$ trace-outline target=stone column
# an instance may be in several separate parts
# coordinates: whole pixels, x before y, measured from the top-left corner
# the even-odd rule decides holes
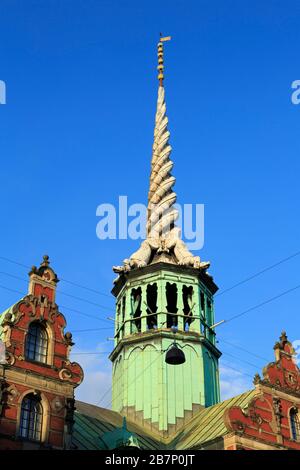
[[[129,316],[132,321],[130,323],[129,330],[129,334],[133,334],[137,332],[137,328],[134,321],[133,322],[134,314],[133,303],[133,299],[131,291],[130,292],[129,299],[130,307]]]
[[[166,297],[166,282],[164,279],[160,278],[157,282],[157,319],[158,329],[165,328],[166,328],[167,315],[166,314],[166,306],[167,302]]]
[[[201,333],[200,319],[201,312],[200,299],[200,293],[199,288],[193,285],[193,289],[192,304],[193,305],[192,310],[192,315],[198,317],[194,319],[190,325],[189,331],[195,331],[193,332]]]
[[[132,317],[132,310],[131,297],[131,293],[129,289],[125,294],[126,298],[125,307],[125,321],[124,332],[124,336],[127,336],[131,334],[131,324],[130,320]]]
[[[116,303],[116,310],[115,321],[114,336],[115,334],[114,343],[115,347],[118,344],[119,340],[116,336],[118,331],[119,331],[119,327],[120,323],[119,324],[120,317],[119,313],[120,309],[120,300],[118,299]]]

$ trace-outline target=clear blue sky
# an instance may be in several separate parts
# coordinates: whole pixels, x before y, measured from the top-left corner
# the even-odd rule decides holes
[[[38,264],[43,254],[48,253],[59,276],[110,295],[113,277],[111,266],[119,263],[138,246],[134,241],[100,241],[96,236],[96,207],[103,202],[116,203],[119,195],[128,195],[129,203],[146,202],[157,88],[156,73],[156,46],[159,32],[172,35],[172,41],[166,48],[166,89],[178,202],[205,203],[205,246],[198,255],[212,263],[211,271],[221,291],[268,266],[300,250],[299,193],[300,107],[291,103],[291,83],[299,78],[300,5],[298,1],[275,0],[262,2],[257,0],[138,1],[46,0],[1,0],[0,77],[7,84],[7,105],[0,105],[1,204],[0,255],[26,265]],[[299,289],[218,328],[223,359],[223,397],[250,387],[251,376],[267,362],[222,342],[221,338],[269,360],[273,359],[272,346],[284,327],[291,339],[299,339]],[[228,318],[299,284],[300,255],[216,299],[216,320]],[[88,318],[63,307],[70,330],[109,327],[113,324],[99,320],[113,314],[114,299],[60,282],[57,303],[99,318]],[[110,367],[105,355],[76,355],[86,370],[86,382],[78,393],[80,398],[96,402],[108,387]],[[19,295],[2,287],[26,292],[26,282],[7,276],[4,272],[26,279],[26,269],[0,259],[0,310],[18,300]],[[109,351],[113,344],[105,339],[113,334],[111,330],[74,333],[76,344],[73,352]],[[104,307],[66,297],[63,292],[83,298]],[[101,405],[109,405],[107,396]]]

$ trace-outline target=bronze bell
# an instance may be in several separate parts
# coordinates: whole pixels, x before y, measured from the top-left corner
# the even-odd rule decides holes
[[[165,361],[167,364],[174,365],[179,365],[185,363],[185,356],[183,351],[179,348],[178,347],[176,343],[173,343],[173,344],[166,354]]]

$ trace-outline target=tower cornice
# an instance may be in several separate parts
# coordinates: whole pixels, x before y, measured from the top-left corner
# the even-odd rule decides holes
[[[163,262],[157,262],[144,267],[135,269],[130,271],[121,273],[116,280],[113,288],[111,292],[116,298],[126,283],[131,280],[153,273],[157,273],[159,271],[167,271],[178,274],[186,275],[190,275],[197,278],[200,281],[208,288],[212,295],[216,294],[218,287],[213,280],[213,277],[205,271],[197,269],[192,267],[177,265],[169,263]]]
[[[160,329],[158,330],[152,330],[145,332],[132,335],[125,337],[121,340],[110,354],[109,358],[112,362],[116,359],[123,349],[124,347],[137,345],[141,343],[146,345],[156,340],[161,340],[166,339],[173,340],[176,336],[176,341],[186,343],[193,344],[193,343],[197,344],[202,343],[209,351],[213,353],[216,358],[219,358],[222,354],[220,350],[209,341],[205,337],[205,336],[196,332],[177,332],[176,335],[169,329]],[[163,353],[164,351],[160,351]]]

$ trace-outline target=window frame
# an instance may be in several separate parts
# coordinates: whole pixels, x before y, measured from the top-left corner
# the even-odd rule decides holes
[[[29,324],[26,336],[24,352],[25,360],[30,362],[34,362],[47,365],[49,357],[49,344],[50,338],[46,326],[42,323],[38,321],[34,321]],[[35,334],[32,333],[33,328],[35,328]],[[36,332],[39,331],[39,333]]]
[[[292,440],[298,442],[300,441],[300,424],[299,411],[296,407],[292,407],[289,411],[289,421],[291,437]]]
[[[20,412],[20,417],[18,431],[18,435],[20,439],[33,442],[42,442],[43,432],[43,425],[44,411],[41,398],[40,396],[35,396],[34,393],[29,393],[22,398]]]

